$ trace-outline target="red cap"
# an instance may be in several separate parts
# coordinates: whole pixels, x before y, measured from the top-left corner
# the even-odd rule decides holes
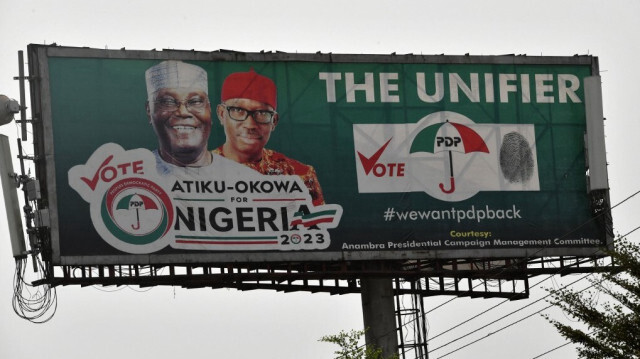
[[[277,92],[275,83],[270,79],[262,75],[258,74],[252,69],[248,72],[239,72],[233,73],[227,76],[222,85],[221,100],[223,102],[229,99],[238,98],[244,98],[268,104],[275,110],[277,106]]]

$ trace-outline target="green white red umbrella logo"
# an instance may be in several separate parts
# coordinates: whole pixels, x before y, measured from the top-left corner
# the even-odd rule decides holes
[[[138,193],[134,193],[123,197],[117,202],[116,209],[125,209],[130,210],[135,209],[136,213],[136,224],[131,224],[132,229],[136,230],[140,228],[140,209],[147,210],[154,209],[158,210],[158,207],[154,201],[149,197]]]
[[[438,185],[443,193],[451,193],[455,191],[455,180],[453,166],[453,159],[452,152],[460,152],[466,154],[473,152],[480,152],[489,153],[489,149],[480,135],[467,126],[446,120],[446,122],[437,123],[429,126],[420,131],[413,140],[409,153],[423,152],[434,153],[447,151],[449,158],[450,181],[448,189],[443,182]]]
[[[113,236],[118,248],[126,248],[144,246],[151,246],[166,235],[171,228],[174,217],[173,207],[170,199],[164,190],[155,182],[142,178],[126,178],[113,184],[106,192],[103,198],[100,210],[102,221],[109,232]],[[135,218],[131,212],[135,210]]]

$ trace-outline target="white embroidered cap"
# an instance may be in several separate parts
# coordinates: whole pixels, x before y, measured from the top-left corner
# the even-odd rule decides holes
[[[203,91],[208,94],[207,72],[199,66],[185,63],[181,61],[168,60],[162,62],[147,69],[145,73],[147,92],[149,96],[163,88],[190,88]]]

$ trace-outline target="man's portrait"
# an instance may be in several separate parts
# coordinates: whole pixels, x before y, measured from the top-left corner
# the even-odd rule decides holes
[[[297,175],[302,179],[312,198],[314,205],[324,204],[324,200],[319,182],[314,168],[270,149],[265,148],[280,119],[277,109],[277,89],[275,83],[269,78],[251,70],[247,72],[238,72],[230,74],[223,82],[221,94],[221,103],[217,106],[216,111],[219,120],[224,129],[226,142],[212,152],[243,164],[265,175]]]
[[[145,74],[148,98],[146,109],[148,119],[158,139],[158,149],[154,152],[158,162],[158,170],[162,169],[161,173],[171,172],[172,166],[185,167],[205,167],[212,164],[212,155],[207,148],[207,144],[211,130],[211,108],[208,95],[207,73],[200,67],[179,61],[165,61],[148,69]]]
[[[158,173],[163,176],[180,174],[185,175],[223,175],[227,170],[227,174],[251,173],[235,163],[208,150],[208,142],[212,127],[212,113],[208,93],[208,80],[206,71],[198,66],[180,61],[168,60],[151,67],[145,71],[147,94],[146,111],[148,120],[156,135],[159,147],[154,152]]]

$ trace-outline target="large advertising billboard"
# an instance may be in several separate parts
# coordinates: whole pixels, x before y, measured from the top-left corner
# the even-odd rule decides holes
[[[606,221],[598,220],[588,182],[585,135],[587,128],[585,82],[597,75],[597,59],[590,56],[571,57],[362,55],[108,50],[31,45],[29,49],[34,115],[43,120],[36,127],[36,155],[42,159],[38,173],[50,207],[53,260],[55,264],[152,263],[373,260],[423,258],[487,258],[562,255],[592,255],[609,241]]]

